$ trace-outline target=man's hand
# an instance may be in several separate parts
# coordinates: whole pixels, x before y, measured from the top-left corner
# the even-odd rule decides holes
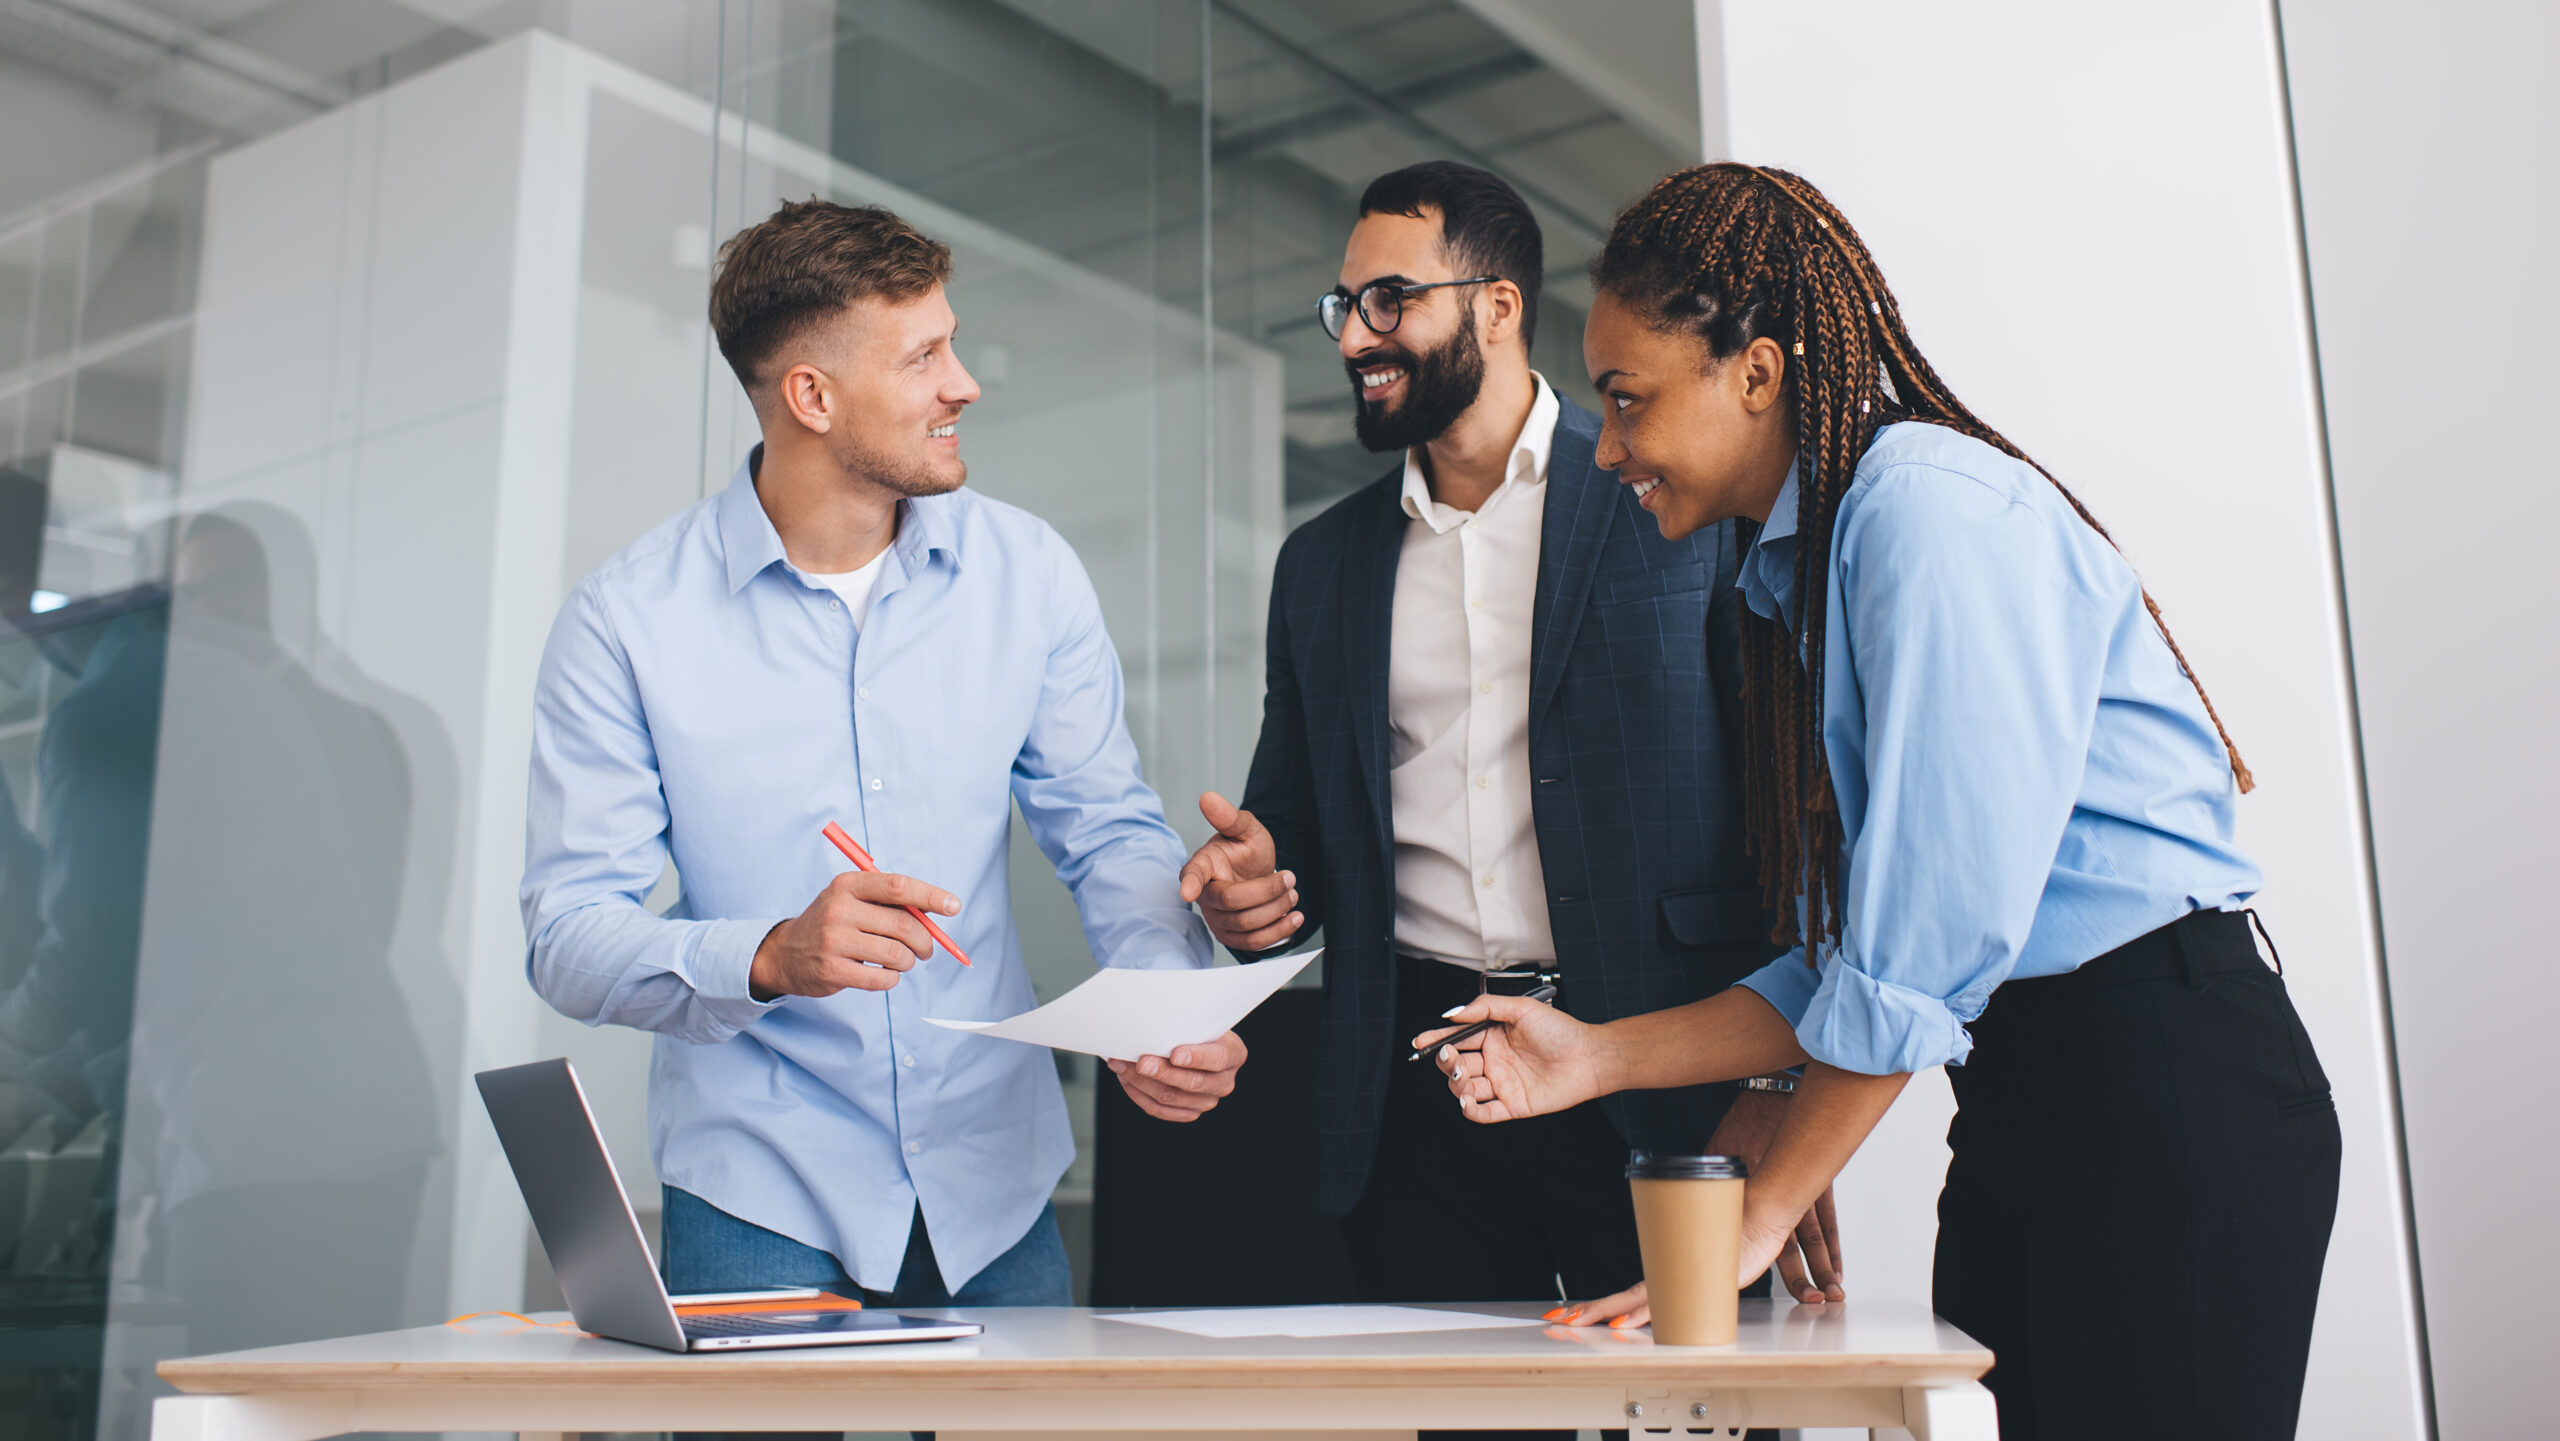
[[[1196,902],[1215,939],[1231,949],[1250,954],[1277,947],[1297,932],[1305,918],[1294,910],[1298,897],[1293,873],[1276,872],[1276,852],[1271,836],[1251,813],[1236,808],[1215,791],[1201,796],[1200,811],[1218,833],[1194,853],[1181,872],[1181,895],[1186,902]]]
[[[850,871],[837,875],[801,915],[773,927],[760,945],[750,968],[750,993],[760,1003],[785,995],[824,997],[846,990],[884,991],[895,985],[901,973],[934,954],[935,943],[919,921],[904,908],[911,905],[943,915],[958,916],[961,904],[950,893],[904,875]]]
[[[1799,1303],[1812,1304],[1845,1300],[1838,1225],[1832,1190],[1826,1186],[1813,1210],[1801,1217],[1792,1234],[1778,1237],[1772,1242],[1779,1282]],[[1708,1152],[1737,1157],[1756,1173],[1793,1102],[1788,1095],[1742,1090],[1710,1139]]]
[[[1146,1113],[1163,1121],[1190,1122],[1215,1107],[1219,1099],[1233,1091],[1236,1072],[1248,1057],[1244,1042],[1231,1030],[1207,1043],[1176,1047],[1171,1057],[1145,1056],[1134,1062],[1111,1060],[1107,1062],[1132,1100]]]

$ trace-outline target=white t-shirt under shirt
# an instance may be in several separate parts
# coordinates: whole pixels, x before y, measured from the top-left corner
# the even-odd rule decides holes
[[[807,579],[834,591],[840,599],[858,632],[865,623],[888,549],[884,547],[872,560],[854,571],[834,574],[804,573]]]

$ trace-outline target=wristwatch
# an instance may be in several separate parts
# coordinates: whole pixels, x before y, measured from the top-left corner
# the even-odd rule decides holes
[[[1792,1094],[1797,1088],[1797,1078],[1784,1075],[1764,1075],[1747,1078],[1739,1083],[1743,1090],[1783,1094]]]

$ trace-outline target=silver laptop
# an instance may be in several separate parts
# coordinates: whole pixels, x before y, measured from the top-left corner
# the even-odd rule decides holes
[[[816,1298],[817,1291],[669,1297],[573,1069],[565,1058],[476,1073],[478,1087],[577,1326],[594,1334],[673,1351],[814,1346],[955,1339],[982,1334],[982,1325],[864,1310],[678,1316],[675,1304]]]

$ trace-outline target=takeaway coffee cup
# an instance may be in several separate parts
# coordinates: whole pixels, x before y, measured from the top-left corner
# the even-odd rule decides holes
[[[1746,1168],[1739,1159],[1723,1156],[1633,1152],[1628,1168],[1654,1339],[1661,1344],[1722,1345],[1736,1340],[1740,1236]]]

